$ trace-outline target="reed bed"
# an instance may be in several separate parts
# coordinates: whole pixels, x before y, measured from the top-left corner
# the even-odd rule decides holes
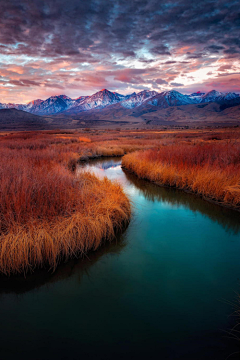
[[[205,198],[236,209],[240,209],[240,142],[235,140],[216,143],[217,142],[178,143],[176,142],[170,145],[144,151],[137,152],[125,155],[122,162],[123,167],[134,173],[140,178],[149,180],[160,185],[166,185],[189,191],[200,195]]]
[[[59,262],[75,256],[82,256],[91,250],[95,250],[105,242],[114,238],[116,231],[121,230],[129,220],[131,211],[130,204],[120,185],[113,183],[106,179],[100,180],[89,173],[76,173],[69,171],[68,162],[78,154],[65,146],[62,150],[62,143],[48,144],[43,148],[41,139],[33,139],[28,137],[24,139],[13,139],[0,143],[0,153],[1,157],[0,168],[0,272],[7,275],[32,271],[37,268],[44,267],[54,270]]]

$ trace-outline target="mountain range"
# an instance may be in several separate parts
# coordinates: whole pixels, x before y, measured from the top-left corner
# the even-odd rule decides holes
[[[107,122],[118,121],[126,123],[159,123],[172,122],[176,123],[184,121],[202,121],[209,120],[215,122],[224,120],[228,121],[228,113],[231,115],[229,119],[234,123],[240,120],[240,95],[233,92],[223,93],[215,90],[205,93],[199,91],[188,95],[183,94],[177,91],[173,90],[161,92],[146,90],[128,95],[124,95],[104,89],[90,96],[83,96],[73,99],[65,95],[52,96],[45,100],[38,99],[32,101],[27,104],[4,103],[0,103],[0,109],[16,109],[22,112],[20,117],[25,112],[42,117],[47,121],[57,126],[66,125],[72,126],[101,120]],[[0,110],[0,117],[4,114]]]
[[[173,90],[158,93],[154,91],[145,90],[138,93],[134,93],[130,95],[122,95],[103,88],[102,90],[90,96],[81,96],[75,100],[65,95],[52,96],[45,100],[38,99],[32,101],[27,104],[3,103],[0,103],[0,109],[6,109],[13,108],[31,113],[37,115],[53,115],[62,113],[67,114],[76,114],[87,111],[91,111],[95,109],[102,109],[112,105],[118,104],[118,108],[132,109],[137,108],[143,105],[151,105],[160,108],[166,108],[170,106],[174,106],[194,104],[214,102],[220,103],[224,103],[229,100],[240,98],[239,94],[230,92],[228,93],[223,93],[213,90],[205,94],[200,92],[194,93],[190,95],[184,95],[177,91]]]

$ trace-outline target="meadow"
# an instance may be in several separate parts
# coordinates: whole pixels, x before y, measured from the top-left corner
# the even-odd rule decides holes
[[[38,268],[43,267],[54,271],[59,263],[70,258],[84,256],[90,251],[95,251],[106,241],[110,241],[129,222],[131,214],[131,205],[121,186],[106,179],[102,180],[87,172],[76,172],[75,170],[79,162],[103,156],[123,156],[123,166],[141,178],[149,180],[161,185],[174,186],[200,195],[205,198],[236,209],[240,208],[240,128],[225,129],[121,130],[99,130],[87,129],[71,131],[6,132],[0,134],[0,229],[0,272],[6,275],[31,272]]]

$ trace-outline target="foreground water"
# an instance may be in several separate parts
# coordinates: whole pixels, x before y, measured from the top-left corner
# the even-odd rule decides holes
[[[54,274],[42,271],[26,278],[8,279],[0,278],[0,359],[99,359],[103,360],[114,359],[202,359],[238,359],[240,352],[237,340],[230,337],[228,331],[236,325],[237,319],[232,315],[234,310],[232,303],[236,301],[240,286],[240,219],[237,213],[206,202],[192,195],[165,188],[161,188],[144,181],[140,181],[134,176],[122,171],[120,159],[95,161],[86,167],[100,176],[105,176],[121,182],[132,201],[133,207],[133,217],[129,226],[117,240],[84,259],[71,261],[59,267]]]

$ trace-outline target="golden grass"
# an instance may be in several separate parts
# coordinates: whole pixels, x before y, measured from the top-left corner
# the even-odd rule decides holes
[[[80,137],[79,136],[79,141],[82,142],[90,143],[91,141],[92,140],[86,137],[82,137],[84,136]]]
[[[0,142],[0,153],[1,157],[0,170],[0,272],[5,274],[26,273],[42,266],[48,267],[54,270],[59,262],[74,256],[80,256],[91,250],[96,250],[104,241],[112,239],[116,231],[121,229],[129,221],[131,209],[129,201],[119,185],[111,182],[106,179],[101,180],[88,173],[77,174],[69,171],[71,160],[73,164],[80,157],[72,146],[80,143],[67,139],[48,139],[43,139],[35,134],[14,134]]]
[[[28,221],[16,222],[13,227],[2,232],[0,242],[0,271],[5,274],[18,273],[25,273],[41,266],[47,266],[54,270],[60,261],[65,260],[71,257],[84,255],[91,250],[95,250],[102,245],[104,241],[113,239],[116,230],[120,230],[124,224],[126,224],[130,216],[130,205],[126,196],[119,185],[112,183],[106,179],[101,181],[92,175],[85,173],[77,181],[76,179],[74,204],[60,211],[59,215],[50,219],[42,216],[42,219],[35,214]]]
[[[222,203],[220,204],[238,209],[240,208],[240,142],[224,143],[226,144],[206,143],[188,144],[184,143],[180,144],[176,143],[168,146],[164,146],[157,149],[141,152],[137,152],[125,155],[122,162],[123,167],[133,172],[140,178],[149,180],[161,185],[173,186],[182,189],[196,193],[207,199]]]

